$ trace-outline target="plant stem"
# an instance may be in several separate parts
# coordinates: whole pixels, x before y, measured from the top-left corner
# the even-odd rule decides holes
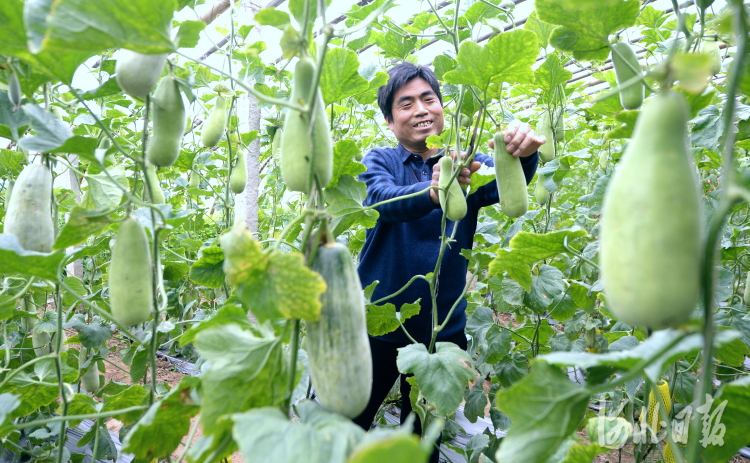
[[[299,319],[294,319],[293,324],[290,352],[290,362],[289,369],[290,375],[289,377],[287,398],[284,402],[284,407],[281,411],[288,415],[290,410],[292,397],[293,392],[296,386],[295,377],[296,379],[296,367],[298,350],[298,346],[300,327],[301,323]]]
[[[57,416],[45,419],[31,421],[12,425],[13,430],[17,430],[59,422],[72,421],[81,421],[87,419],[95,420],[96,419],[121,415],[135,411],[146,410],[150,407],[142,404],[117,410],[113,410],[105,412],[99,413],[77,415]]]

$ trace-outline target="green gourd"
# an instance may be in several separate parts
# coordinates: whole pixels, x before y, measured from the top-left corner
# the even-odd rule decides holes
[[[505,133],[501,131],[494,134],[494,159],[497,185],[500,199],[500,203],[503,213],[510,218],[520,217],[528,211],[528,202],[527,185],[520,158],[513,157],[506,149],[506,144],[504,140]]]
[[[179,155],[186,119],[186,114],[184,104],[176,80],[173,76],[166,76],[159,84],[152,99],[153,136],[149,141],[146,151],[146,158],[153,164],[160,167],[171,166]]]
[[[81,377],[81,385],[84,390],[89,393],[95,393],[99,388],[100,382],[98,366],[96,361],[91,361],[88,370]],[[85,363],[95,355],[94,350],[90,350],[82,346],[78,356],[79,371],[84,367]]]
[[[306,322],[306,344],[312,382],[318,399],[323,408],[354,419],[365,409],[370,398],[372,382],[372,364],[366,322],[366,316],[361,284],[357,271],[347,247],[335,242],[322,245],[318,248],[312,269],[320,274],[327,285],[326,290],[320,297],[321,311],[318,322]]]
[[[23,317],[20,322],[21,327],[26,335],[30,334],[34,327],[34,326],[38,319],[36,316],[32,316],[28,317]],[[31,312],[36,312],[36,310],[32,300],[31,299],[31,295],[27,293],[24,297],[21,303],[23,306],[23,310],[28,313]]]
[[[133,97],[143,99],[149,94],[156,84],[161,74],[167,59],[167,54],[151,54],[149,55],[123,49],[118,53],[118,58],[115,64],[115,78],[118,84],[123,91]]]
[[[607,151],[602,150],[599,156],[599,165],[602,170],[603,170],[607,167],[608,163],[608,155]]]
[[[467,128],[472,126],[472,117],[469,116],[465,114],[460,114],[460,123],[461,127]]]
[[[239,194],[244,191],[248,178],[245,155],[239,151],[237,154],[237,161],[230,177],[230,188],[235,194]]]
[[[12,196],[12,191],[14,186],[15,180],[11,177],[6,183],[6,188],[4,204],[4,210],[7,211],[9,206],[10,201]]]
[[[554,131],[555,141],[559,143],[564,143],[565,139],[565,135],[564,118],[565,113],[563,108],[561,108],[557,111],[556,116],[554,123]]]
[[[112,316],[120,323],[126,326],[130,326],[147,321],[151,313],[153,301],[153,272],[148,239],[143,227],[136,218],[130,216],[121,223],[112,252],[109,274],[109,292]]]
[[[165,197],[156,172],[156,167],[148,162],[146,162],[145,174],[148,186],[144,180],[144,198],[154,204],[165,204]],[[152,195],[150,195],[148,185],[150,186]]]
[[[449,156],[443,156],[440,160],[439,186],[442,189],[438,191],[440,205],[449,220],[458,221],[462,219],[467,213],[467,205],[465,197],[457,178],[451,183],[447,193],[444,189],[448,184],[454,171],[453,169],[454,165],[453,159]]]
[[[190,188],[196,188],[198,187],[200,183],[200,179],[199,175],[194,171],[196,170],[192,170],[190,174],[189,185]]]
[[[54,240],[53,223],[51,213],[52,189],[52,174],[46,165],[35,163],[26,166],[19,175],[15,183],[7,208],[4,227],[4,233],[15,235],[21,247],[27,250],[41,252],[50,252]]]
[[[37,331],[36,324],[32,332],[32,345],[37,358],[57,351],[57,344],[56,333],[53,333]],[[67,339],[67,337],[64,330],[62,332],[62,343],[61,351],[65,353],[68,349],[68,345],[64,344]]]
[[[19,107],[21,103],[22,99],[22,92],[19,79],[16,73],[11,70],[8,82],[8,88],[7,92],[8,98],[10,102],[13,107],[13,111],[16,111]]]
[[[718,42],[714,41],[703,41],[701,48],[701,52],[709,57],[710,71],[712,75],[718,74],[721,70],[722,61],[720,48]]]
[[[309,177],[310,162],[312,157],[312,170],[320,187],[328,186],[333,173],[333,156],[331,135],[322,95],[319,88],[316,92],[316,106],[312,134],[309,138],[310,120],[304,113],[291,109],[287,112],[284,124],[284,129],[281,141],[281,169],[285,184],[290,190],[309,193],[312,187],[312,183]],[[306,101],[310,93],[312,80],[315,70],[315,62],[309,57],[302,57],[297,63],[294,74],[290,101],[295,104],[312,103]]]
[[[659,329],[676,326],[686,321],[696,307],[701,289],[700,276],[702,265],[702,201],[691,152],[687,140],[686,125],[690,115],[688,103],[680,93],[667,90],[648,100],[637,120],[631,141],[605,193],[602,212],[600,258],[601,274],[604,281],[608,307],[615,317],[627,324]]]
[[[550,120],[549,111],[545,110],[544,109],[537,124],[537,128],[536,132],[546,138],[546,142],[538,148],[540,159],[543,162],[549,162],[553,160],[555,156],[555,145],[552,126]],[[505,143],[503,143],[503,148],[504,150]]]
[[[746,283],[743,295],[743,299],[745,303],[745,305],[750,307],[750,272],[748,272],[746,279]]]
[[[642,74],[640,65],[637,57],[635,53],[628,43],[624,42],[617,42],[611,46],[612,51],[611,55],[616,77],[618,87],[622,86],[626,82],[636,76]],[[638,109],[641,105],[643,101],[645,93],[645,87],[642,80],[625,88],[620,89],[619,96],[622,107],[626,109]]]
[[[542,205],[546,205],[549,200],[549,193],[544,185],[544,179],[545,181],[544,175],[538,174],[535,190],[535,196],[538,204]]]
[[[226,114],[226,100],[219,94],[215,105],[202,127],[201,142],[204,147],[211,148],[217,145],[224,133],[227,119]]]

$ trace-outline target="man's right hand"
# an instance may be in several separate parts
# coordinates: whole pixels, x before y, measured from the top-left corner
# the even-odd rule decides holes
[[[471,174],[479,169],[481,165],[481,163],[477,161],[472,161],[470,168],[463,168],[457,179],[461,185],[470,185],[471,181],[470,178]],[[440,164],[438,161],[433,167],[433,171],[431,185],[436,187],[439,186],[440,169]],[[439,204],[439,195],[437,189],[430,189],[430,198],[433,204]],[[455,161],[456,157],[455,152],[451,152],[451,155]],[[462,157],[466,157],[467,153],[463,153]]]

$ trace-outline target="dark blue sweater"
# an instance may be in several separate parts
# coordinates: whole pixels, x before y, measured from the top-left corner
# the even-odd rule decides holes
[[[386,204],[376,208],[380,215],[375,227],[366,231],[366,238],[360,256],[358,271],[363,288],[376,280],[380,280],[372,296],[373,301],[394,293],[400,289],[415,275],[424,275],[433,272],[439,255],[442,213],[440,206],[432,203],[428,191],[419,196]],[[375,148],[362,159],[368,170],[358,176],[367,186],[366,206],[424,190],[431,185],[432,168],[439,158],[431,158],[425,163],[420,156],[409,152],[399,144],[396,148]],[[460,249],[472,249],[479,208],[498,203],[499,199],[496,183],[492,181],[467,197],[467,214],[458,224],[454,242],[445,251],[439,274],[437,290],[438,320],[442,323],[453,304],[460,296],[465,286],[468,262],[460,253]],[[432,321],[429,285],[424,279],[414,281],[404,292],[386,301],[394,304],[398,310],[405,303],[413,303],[420,298],[421,312],[404,323],[407,330],[418,342],[429,343]],[[462,299],[444,330],[439,333],[438,340],[442,340],[463,330],[466,323],[466,298]],[[538,162],[538,152],[521,160],[527,183],[533,178]],[[386,341],[404,343],[409,342],[401,328],[378,338]],[[494,163],[491,157],[477,153],[474,159],[493,168]],[[450,235],[456,222],[447,220],[446,235]]]

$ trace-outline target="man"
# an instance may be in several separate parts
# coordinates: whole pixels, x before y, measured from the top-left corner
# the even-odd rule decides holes
[[[431,186],[437,186],[439,177],[438,149],[428,149],[425,140],[431,135],[440,135],[444,126],[443,104],[438,81],[433,72],[427,68],[404,62],[390,70],[388,85],[379,88],[378,103],[387,123],[399,142],[398,147],[372,150],[362,159],[368,170],[358,177],[367,184],[366,206],[422,191]],[[433,189],[420,195],[376,207],[380,215],[375,227],[367,231],[358,269],[363,288],[379,280],[371,300],[376,300],[399,291],[414,275],[425,275],[434,271],[439,253],[442,215],[437,190]],[[456,225],[455,241],[445,251],[440,269],[437,288],[437,306],[439,323],[443,322],[453,304],[460,296],[466,283],[467,261],[460,253],[460,249],[472,249],[479,208],[498,203],[497,185],[493,181],[467,197],[467,215],[457,223],[448,221],[445,233],[450,234]],[[370,401],[364,412],[353,421],[368,430],[375,415],[399,375],[396,363],[397,349],[411,343],[404,332],[400,329],[384,336],[370,337],[373,365],[373,387]],[[400,308],[402,304],[420,301],[420,313],[403,323],[406,329],[416,341],[429,345],[432,328],[432,311],[429,285],[424,279],[418,279],[402,292],[387,301]],[[546,141],[526,125],[514,121],[506,129],[507,150],[521,160],[527,183],[533,178],[538,161],[537,149]],[[451,342],[466,350],[467,342],[464,333],[466,300],[462,298],[461,302],[436,340]],[[470,175],[483,164],[494,167],[493,158],[478,153],[469,168],[464,168],[457,178],[460,184],[471,185]],[[409,398],[410,387],[402,375],[401,380],[402,407],[401,424],[412,410]],[[417,418],[415,433],[421,433],[421,426]],[[432,461],[437,461],[438,453],[434,451]]]

